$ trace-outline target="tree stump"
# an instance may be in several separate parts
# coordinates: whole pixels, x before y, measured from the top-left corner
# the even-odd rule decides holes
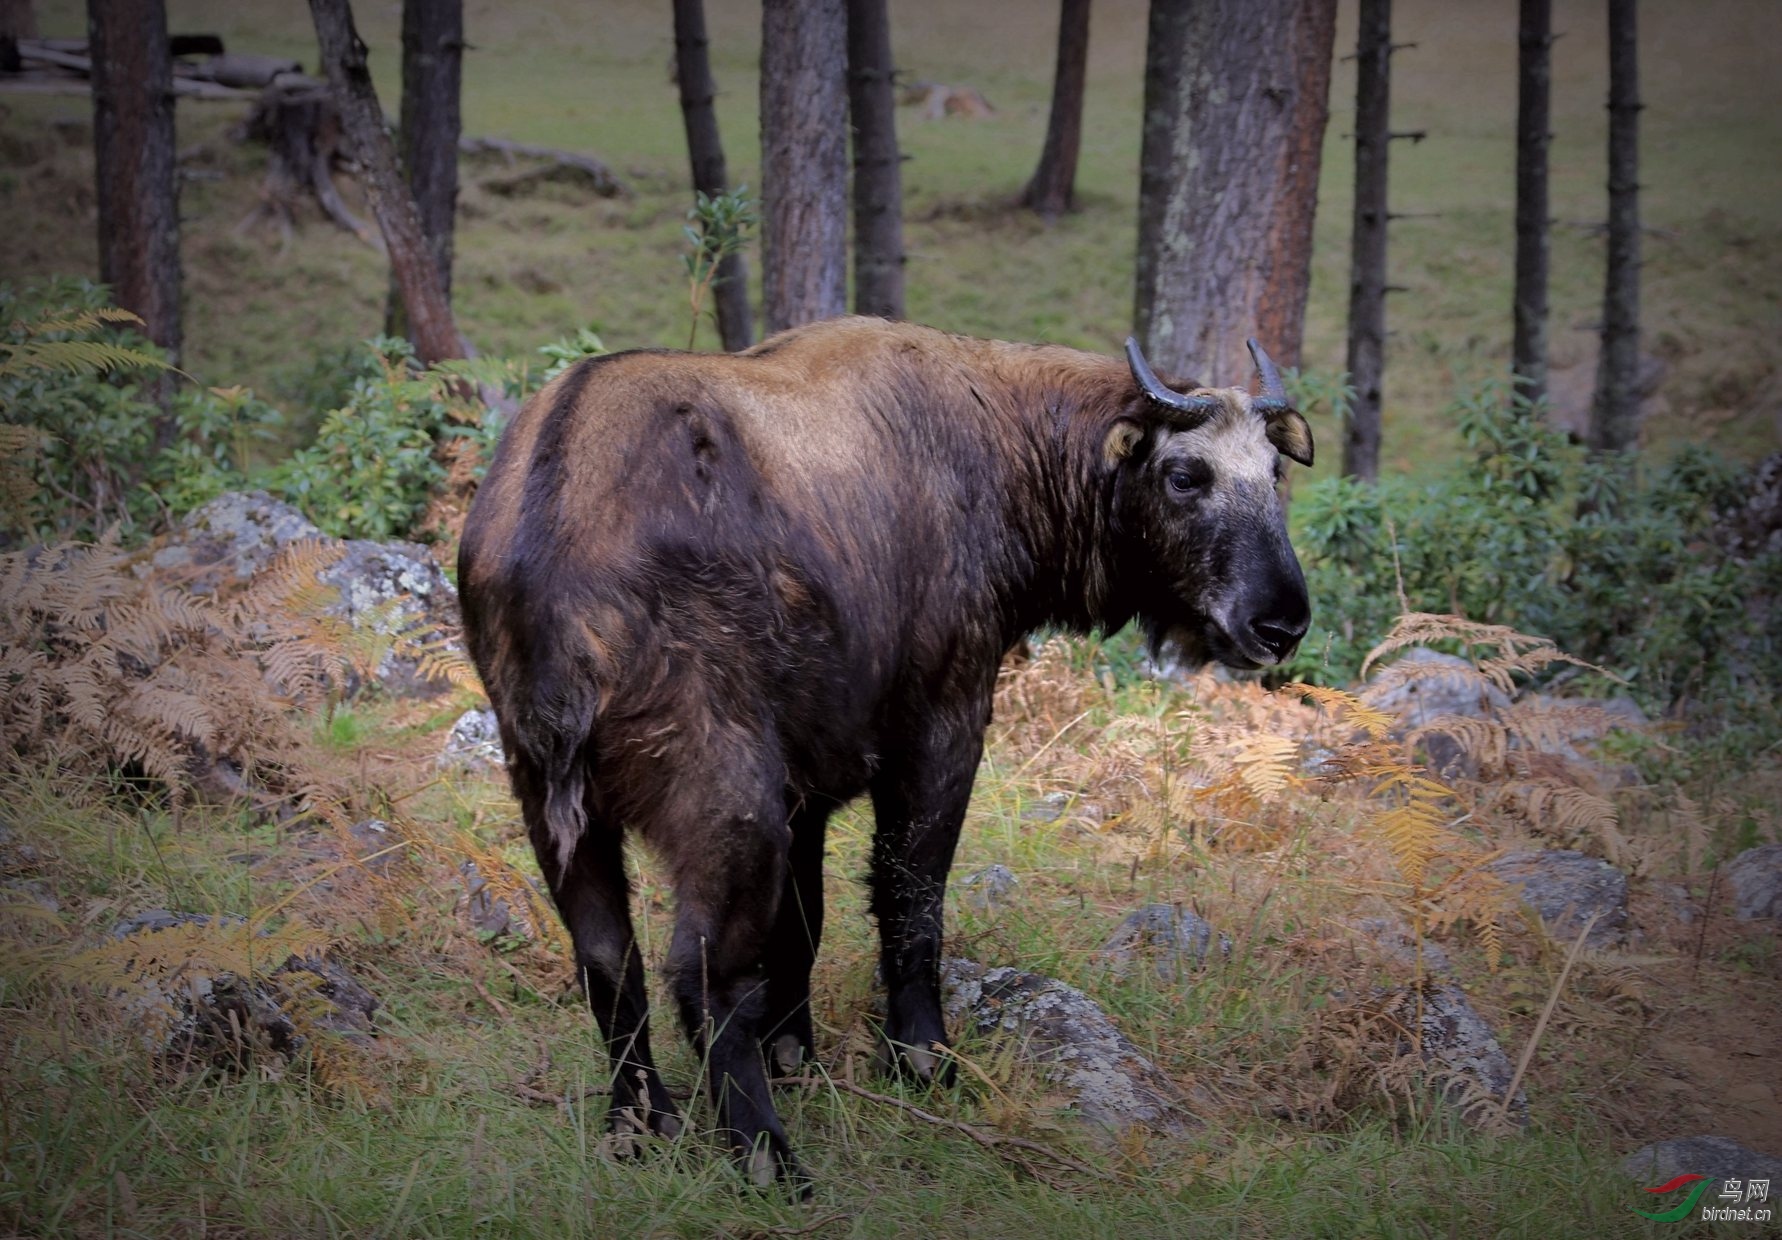
[[[312,197],[328,219],[372,247],[382,250],[381,238],[345,206],[333,179],[334,165],[352,163],[352,154],[346,142],[338,109],[327,83],[301,74],[282,74],[266,87],[241,129],[243,139],[263,142],[269,147],[269,158],[258,205],[235,227],[238,234],[269,222],[277,227],[285,244],[289,241],[301,202]]]

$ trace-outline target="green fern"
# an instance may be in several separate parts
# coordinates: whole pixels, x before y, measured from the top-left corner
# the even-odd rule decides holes
[[[0,379],[21,375],[31,370],[65,374],[95,374],[118,370],[178,370],[169,363],[148,353],[102,340],[45,340],[32,338],[16,344],[0,343]],[[59,324],[37,330],[74,330]],[[64,322],[79,323],[80,318]]]

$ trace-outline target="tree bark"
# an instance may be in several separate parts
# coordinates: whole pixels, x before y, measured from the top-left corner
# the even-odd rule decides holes
[[[458,158],[461,129],[461,73],[464,44],[462,0],[402,0],[402,93],[398,151],[408,187],[415,200],[422,228],[433,251],[446,298],[451,296],[456,201],[459,189]],[[386,312],[386,334],[405,335],[408,327],[400,291],[393,277]]]
[[[1551,53],[1551,0],[1520,0],[1516,196],[1515,221],[1516,241],[1512,372],[1519,392],[1531,402],[1544,401],[1547,391],[1548,351],[1547,325],[1550,252],[1549,169]]]
[[[853,141],[853,173],[855,312],[899,320],[905,316],[904,256],[901,223],[901,162],[895,130],[894,68],[886,0],[848,0],[849,109]]]
[[[140,316],[147,336],[166,351],[177,365],[181,352],[180,261],[172,72],[164,0],[88,0],[88,30],[93,107],[100,279],[111,287],[116,304]],[[177,431],[170,411],[156,420],[155,447],[170,445]],[[164,384],[160,393],[164,407],[172,387]]]
[[[763,217],[762,247],[765,320],[768,333],[846,312],[846,228],[847,194],[846,108],[847,20],[846,0],[764,0],[760,87]]]
[[[714,106],[716,88],[709,61],[709,46],[702,0],[673,0],[677,79],[695,191],[711,196],[719,196],[731,189]],[[726,256],[717,267],[712,292],[720,337],[725,351],[737,351],[749,347],[753,340],[753,323],[748,291],[747,256],[736,251]]]
[[[32,0],[0,0],[0,73],[19,73],[22,69],[18,46],[21,39],[37,39],[38,32]]]
[[[1039,164],[1021,196],[1021,203],[1049,219],[1074,208],[1074,184],[1080,149],[1090,22],[1091,0],[1062,0],[1055,78],[1047,132]]]
[[[1610,66],[1608,172],[1609,214],[1604,308],[1599,365],[1588,433],[1589,446],[1598,451],[1625,451],[1637,447],[1640,409],[1639,372],[1641,239],[1638,194],[1638,99],[1636,0],[1608,0]]]
[[[323,66],[337,100],[342,127],[362,167],[365,188],[384,239],[418,358],[426,364],[463,355],[436,255],[425,235],[416,201],[403,180],[366,63],[366,49],[355,28],[348,0],[309,0]]]
[[[1243,383],[1253,371],[1244,341],[1254,335],[1284,367],[1299,364],[1335,20],[1335,0],[1152,0],[1148,32],[1135,315],[1138,335],[1158,369],[1215,383]]]
[[[1391,43],[1391,0],[1360,0],[1357,52],[1357,98],[1355,124],[1355,177],[1352,234],[1352,258],[1346,367],[1354,395],[1345,432],[1343,474],[1371,481],[1377,478],[1379,466],[1385,323],[1388,205],[1389,94]]]

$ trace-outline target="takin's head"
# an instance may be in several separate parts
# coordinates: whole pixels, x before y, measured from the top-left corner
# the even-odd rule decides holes
[[[1248,343],[1263,380],[1262,394],[1253,397],[1243,389],[1197,389],[1184,394],[1166,387],[1148,365],[1135,340],[1127,340],[1127,356],[1141,394],[1137,416],[1118,420],[1105,441],[1106,462],[1116,470],[1117,579],[1126,587],[1131,607],[1146,627],[1154,652],[1170,642],[1190,664],[1214,660],[1239,669],[1280,663],[1291,655],[1310,625],[1306,582],[1289,540],[1277,490],[1284,456],[1309,467],[1313,459],[1312,435],[1303,417],[1291,407],[1276,367],[1254,340]]]

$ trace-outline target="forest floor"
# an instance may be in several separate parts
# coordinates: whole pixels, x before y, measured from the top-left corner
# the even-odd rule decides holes
[[[464,131],[576,150],[603,159],[631,184],[632,196],[604,201],[551,185],[528,197],[500,197],[481,186],[490,170],[465,164],[454,291],[462,329],[482,352],[520,353],[594,322],[611,348],[686,344],[690,320],[681,260],[687,174],[677,95],[666,74],[672,43],[666,6],[654,3],[496,5],[470,2],[464,79]],[[1094,12],[1078,210],[1050,226],[1011,205],[1039,153],[1048,103],[1057,16],[1050,0],[964,6],[913,0],[892,6],[897,59],[907,79],[976,86],[997,109],[990,117],[927,119],[917,106],[898,110],[905,169],[910,318],[952,331],[1113,351],[1130,328],[1144,17],[1140,0],[1103,0]],[[1768,50],[1782,41],[1782,10],[1761,0],[1717,0],[1693,6],[1653,6],[1641,16],[1645,347],[1654,359],[1647,437],[1659,446],[1701,441],[1749,459],[1782,445],[1782,214],[1782,170],[1767,154],[1782,144],[1782,81],[1768,71]],[[1428,135],[1393,147],[1391,283],[1384,467],[1421,475],[1451,456],[1456,437],[1443,411],[1458,389],[1507,367],[1510,327],[1515,81],[1514,10],[1412,0],[1396,7],[1395,39],[1417,44],[1394,58],[1394,128]],[[228,138],[246,105],[180,102],[187,368],[206,383],[248,383],[286,408],[288,426],[311,426],[344,350],[380,330],[386,285],[382,257],[311,210],[291,239],[235,228],[256,204],[266,151]],[[1606,53],[1598,8],[1563,1],[1555,6],[1552,348],[1556,395],[1574,418],[1589,398],[1601,295]],[[93,271],[95,254],[89,108],[84,98],[0,95],[0,279]],[[1353,62],[1335,66],[1304,362],[1324,374],[1341,372],[1347,295]],[[710,3],[719,112],[733,180],[757,186],[756,7]],[[290,55],[314,67],[313,38],[303,6],[195,0],[170,6],[176,28],[220,32],[232,49]],[[395,6],[363,7],[358,15],[387,111],[397,109]],[[45,35],[81,34],[80,6],[59,0],[37,5]],[[1353,7],[1343,5],[1338,51],[1353,42]],[[342,174],[343,191],[364,216],[356,183]],[[1339,441],[1329,423],[1315,426],[1325,444]]]
[[[1782,1108],[1766,1069],[1782,1036],[1782,966],[1773,929],[1731,919],[1727,896],[1646,787],[1618,793],[1618,836],[1635,869],[1626,945],[1583,954],[1561,985],[1567,946],[1522,916],[1503,923],[1503,961],[1492,969],[1477,926],[1463,922],[1437,935],[1463,990],[1515,1062],[1551,1012],[1528,1063],[1528,1128],[1474,1126],[1406,1071],[1401,1027],[1357,1024],[1374,996],[1414,981],[1417,963],[1368,936],[1365,918],[1411,915],[1377,793],[1306,777],[1299,756],[1353,728],[1247,684],[1118,682],[1096,646],[1054,646],[1006,677],[946,909],[949,954],[1045,974],[1082,989],[1191,1101],[1192,1127],[1173,1136],[1139,1127],[1111,1136],[1073,1116],[1069,1096],[1011,1042],[965,1025],[956,1032],[963,1084],[941,1091],[888,1081],[872,1066],[876,946],[863,888],[871,815],[857,806],[836,816],[825,870],[830,919],[814,986],[820,1075],[844,1085],[779,1093],[782,1115],[817,1188],[808,1206],[746,1190],[708,1135],[709,1112],[693,1101],[694,1136],[623,1162],[602,1141],[604,1051],[579,997],[561,929],[524,892],[530,866],[513,804],[499,778],[436,766],[442,735],[473,696],[370,700],[299,718],[307,781],[350,787],[389,824],[375,837],[190,805],[179,816],[106,783],[12,774],[4,778],[0,1105],[0,1230],[22,1235],[1167,1236],[1672,1235],[1631,1212],[1648,1204],[1618,1164],[1648,1141],[1714,1131],[1769,1152],[1782,1148]],[[147,909],[238,915],[325,943],[378,1000],[375,1040],[315,1034],[312,1055],[289,1062],[259,1046],[244,1069],[153,1055],[153,1028],[128,1005],[156,936],[121,950],[109,928]],[[1096,951],[1125,914],[1152,902],[1196,910],[1232,942],[1180,980],[1113,967]],[[1237,817],[1210,754],[1243,751],[1247,739],[1265,746],[1279,778]],[[1480,815],[1483,847],[1570,843],[1600,854],[1606,840],[1532,819]],[[632,857],[645,958],[659,966],[673,907],[662,873]],[[520,915],[498,931],[466,915],[466,862]],[[664,1016],[655,1039],[671,1087],[683,1098],[699,1079],[697,1062]],[[1697,796],[1737,800],[1748,824],[1772,790],[1738,777],[1691,786]],[[972,898],[956,879],[990,865],[1007,866],[1018,884],[996,903]],[[1049,1151],[997,1150],[904,1108]],[[192,971],[229,933],[216,921],[193,942]],[[1712,858],[1739,845],[1719,833],[1699,843]],[[893,1097],[902,1107],[843,1092],[856,1086]]]

